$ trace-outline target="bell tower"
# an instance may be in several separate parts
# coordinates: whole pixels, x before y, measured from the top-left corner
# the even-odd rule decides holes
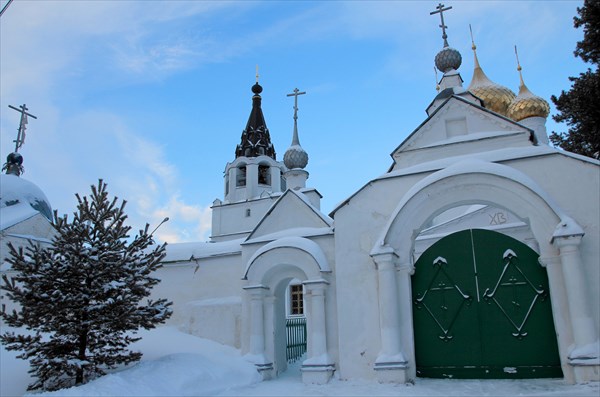
[[[234,162],[227,163],[224,173],[224,201],[217,199],[213,202],[212,211],[212,231],[211,242],[232,240],[245,237],[249,234],[274,202],[286,188],[285,180],[281,177],[286,170],[284,163],[276,160],[276,153],[270,137],[261,106],[263,88],[258,82],[258,73],[257,80],[252,87],[252,108],[245,128],[242,132],[240,143],[236,146]]]

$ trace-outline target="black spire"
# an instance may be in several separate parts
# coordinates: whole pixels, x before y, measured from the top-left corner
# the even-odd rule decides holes
[[[252,86],[252,91],[254,94],[252,98],[253,105],[246,127],[242,132],[241,143],[236,148],[236,157],[257,157],[263,155],[268,156],[276,160],[276,155],[274,147],[271,142],[269,133],[261,107],[261,97],[262,87],[257,83]]]

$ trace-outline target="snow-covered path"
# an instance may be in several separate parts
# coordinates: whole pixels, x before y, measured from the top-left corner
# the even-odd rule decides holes
[[[53,393],[36,394],[36,396],[158,396],[365,396],[577,396],[600,397],[600,384],[568,385],[561,379],[537,380],[498,380],[490,381],[468,380],[441,380],[419,379],[415,385],[403,385],[381,384],[370,381],[343,381],[335,378],[325,385],[304,385],[301,380],[299,362],[290,367],[283,375],[274,380],[261,382],[253,366],[245,361],[235,349],[179,332],[174,327],[162,327],[142,334],[143,338],[136,347],[144,352],[144,358],[140,363],[127,369],[110,374],[80,387],[63,390]],[[26,362],[15,359],[16,353],[7,351],[1,348],[1,377],[0,396],[22,396],[29,381]]]

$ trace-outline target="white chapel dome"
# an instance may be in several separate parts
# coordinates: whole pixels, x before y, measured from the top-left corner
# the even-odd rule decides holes
[[[0,208],[3,212],[9,210],[14,206],[25,203],[28,203],[30,207],[42,214],[50,221],[52,221],[52,208],[49,201],[43,191],[35,184],[27,180],[11,174],[0,174]]]

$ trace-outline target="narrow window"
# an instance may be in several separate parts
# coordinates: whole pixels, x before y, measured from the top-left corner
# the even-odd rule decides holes
[[[303,304],[303,285],[291,285],[290,288],[290,294],[291,302],[290,307],[292,315],[304,315]]]
[[[249,209],[246,209],[246,217],[250,217],[251,215],[251,209],[247,208]]]
[[[236,186],[238,187],[242,187],[246,186],[246,167],[244,166],[242,166],[237,169],[237,173]]]
[[[267,185],[271,185],[270,176],[270,170],[269,166],[261,165],[259,165],[259,170],[258,183],[260,184]]]

